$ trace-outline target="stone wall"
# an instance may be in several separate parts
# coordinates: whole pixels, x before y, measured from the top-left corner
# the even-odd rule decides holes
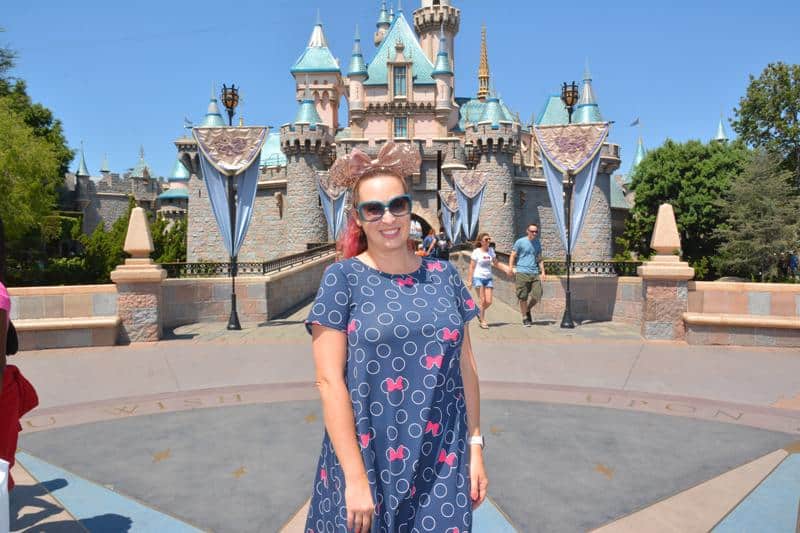
[[[275,318],[308,301],[316,294],[324,269],[333,262],[334,256],[330,255],[286,271],[267,276],[241,276],[236,279],[237,310],[241,323],[261,323]],[[169,328],[199,322],[226,322],[230,314],[230,303],[231,283],[230,278],[195,278],[193,279],[166,279],[163,285],[163,311],[162,315],[164,327]]]
[[[112,284],[100,285],[37,287],[8,288],[11,299],[11,320],[19,320],[95,317],[117,316],[117,295],[116,286]]]
[[[310,242],[325,242],[329,241],[327,225],[319,196],[317,185],[317,170],[323,170],[318,154],[313,153],[296,153],[288,155],[286,196],[285,200],[286,226],[285,253],[297,253],[306,250],[306,244]]]
[[[572,308],[573,319],[577,321],[614,321],[638,325],[642,316],[642,281],[635,277],[571,276]],[[543,299],[533,310],[534,319],[542,320],[560,321],[564,311],[565,297],[566,277],[548,276],[543,284]],[[517,305],[514,280],[494,269],[494,297],[516,309]],[[451,255],[451,261],[465,279],[469,266],[469,255],[464,252]]]
[[[187,262],[218,261],[224,262],[228,260],[228,255],[223,244],[216,221],[213,214],[205,185],[196,175],[192,175],[188,185],[189,194],[188,205],[187,250]]]
[[[150,178],[132,178],[127,175],[108,174],[97,180],[85,176],[78,177],[70,174],[64,179],[68,182],[75,181],[75,194],[73,198],[76,206],[63,206],[64,208],[80,210],[83,214],[83,224],[82,229],[84,233],[91,234],[101,222],[107,231],[116,220],[126,215],[130,197],[134,198],[139,206],[143,207],[149,211],[155,211],[157,197],[161,191],[161,185],[158,179]]]

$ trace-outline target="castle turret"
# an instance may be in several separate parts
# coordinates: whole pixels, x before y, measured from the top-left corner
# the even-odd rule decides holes
[[[101,175],[105,177],[109,175],[110,173],[110,169],[109,169],[107,153],[104,153],[104,155],[101,166],[100,171]]]
[[[311,89],[315,106],[324,123],[335,132],[339,126],[339,103],[343,94],[343,82],[339,63],[330,51],[319,15],[318,19],[313,29],[306,48],[290,70],[296,81],[298,102],[306,89]],[[305,79],[305,84],[301,80]]]
[[[587,60],[583,81],[583,85],[579,101],[576,108],[573,118],[573,123],[589,123],[604,122],[592,87],[592,79]]]
[[[363,118],[365,109],[364,84],[368,77],[368,72],[361,49],[360,38],[358,27],[356,27],[353,49],[348,73],[349,85],[349,101],[350,119],[357,121]]]
[[[328,241],[327,223],[322,209],[317,187],[317,174],[331,165],[333,137],[331,130],[322,120],[317,112],[309,90],[306,86],[303,99],[298,109],[294,122],[282,126],[280,132],[281,147],[287,159],[286,207],[287,253],[304,251],[309,243],[319,243]]]
[[[443,33],[446,41],[446,48],[450,53],[451,68],[455,71],[455,52],[454,41],[460,27],[460,10],[452,6],[450,0],[422,0],[422,6],[413,12],[414,28],[417,34],[422,48],[431,63],[435,63],[440,49],[440,33]]]
[[[377,30],[374,36],[374,43],[376,47],[382,43],[391,24],[391,20],[388,12],[386,8],[386,4],[385,0],[381,2],[381,7],[376,25]]]
[[[443,28],[440,31],[440,38],[439,49],[432,73],[432,77],[436,80],[436,117],[442,124],[442,130],[440,134],[443,138],[446,136],[451,122],[456,123],[458,118],[453,105],[453,88],[454,74],[452,69],[447,47],[447,43]]]
[[[726,143],[729,139],[724,128],[723,117],[721,116],[718,124],[717,133],[713,140],[717,142]]]

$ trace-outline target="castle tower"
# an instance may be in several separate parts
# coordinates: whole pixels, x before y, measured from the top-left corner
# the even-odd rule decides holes
[[[381,8],[378,19],[376,24],[377,30],[374,36],[374,43],[376,47],[380,46],[391,24],[390,16],[386,8],[386,4],[385,0],[381,2]]]
[[[90,176],[87,165],[86,165],[84,153],[83,142],[81,142],[80,159],[79,166],[75,173],[76,177],[88,177]]]
[[[109,169],[107,153],[104,153],[104,155],[101,166],[100,170],[99,170],[102,176],[107,177],[110,173],[110,169]]]
[[[477,96],[483,102],[489,95],[490,89],[490,74],[488,58],[488,53],[486,37],[486,28],[485,24],[482,28],[481,39],[481,49],[479,69],[478,77],[479,81],[479,87]]]
[[[454,126],[458,119],[453,106],[453,88],[454,76],[447,48],[447,42],[443,26],[440,30],[440,37],[439,48],[432,76],[436,81],[436,108],[435,106],[436,119],[440,122],[441,130],[439,134],[442,137],[446,137],[450,126]]]
[[[592,79],[587,60],[583,78],[583,85],[578,103],[573,118],[573,123],[587,123],[604,122],[592,87]]]
[[[339,64],[330,51],[323,29],[322,23],[318,14],[318,19],[313,29],[306,48],[290,70],[297,84],[297,98],[300,102],[305,90],[310,89],[317,112],[324,122],[333,132],[339,128],[339,104],[343,94],[344,85]]]
[[[333,134],[318,113],[310,90],[306,88],[294,121],[281,127],[280,136],[282,149],[287,158],[286,213],[287,240],[285,253],[300,252],[306,250],[308,243],[328,242],[327,225],[322,208],[317,187],[317,174],[329,167],[332,153]]]
[[[486,174],[488,179],[481,210],[479,231],[489,232],[497,243],[498,250],[510,250],[518,235],[515,218],[514,155],[519,150],[520,124],[506,114],[500,101],[496,96],[487,97],[483,112],[477,123],[466,130],[465,141],[472,146],[475,154],[478,158],[473,171]]]
[[[440,32],[443,32],[446,40],[446,49],[450,52],[451,68],[455,71],[455,50],[454,41],[460,27],[460,10],[451,5],[451,0],[422,0],[421,7],[413,12],[414,28],[417,34],[422,48],[431,63],[436,63],[439,47]]]
[[[358,27],[356,27],[353,50],[348,71],[349,87],[349,109],[351,122],[350,127],[357,130],[354,135],[360,137],[363,132],[363,125],[360,123],[365,115],[365,98],[364,83],[368,78],[368,72],[361,49],[360,38]]]

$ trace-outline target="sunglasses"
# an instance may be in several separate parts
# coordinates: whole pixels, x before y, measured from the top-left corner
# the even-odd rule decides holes
[[[360,219],[365,222],[374,222],[380,220],[388,210],[394,217],[401,217],[409,215],[411,211],[412,202],[411,195],[404,194],[390,199],[386,204],[377,200],[361,202],[356,206],[356,210]]]
[[[529,232],[527,233],[538,234],[538,231],[536,230],[526,230]]]

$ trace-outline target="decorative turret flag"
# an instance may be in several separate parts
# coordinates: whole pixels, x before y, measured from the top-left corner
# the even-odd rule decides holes
[[[591,124],[575,124],[533,127],[541,149],[543,169],[545,175],[548,192],[554,215],[564,249],[567,250],[567,238],[565,226],[563,184],[567,174],[573,176],[574,187],[570,247],[570,252],[574,251],[589,205],[599,165],[601,148],[607,137],[609,128],[609,123],[595,123]]]
[[[200,160],[201,173],[207,189],[213,212],[219,228],[223,242],[229,254],[233,257],[238,255],[251,221],[259,174],[258,162],[268,131],[267,127],[211,127],[193,129],[193,135],[198,144],[201,155]],[[231,230],[228,196],[228,179],[235,179],[236,217],[234,231]]]
[[[454,191],[444,192],[439,190],[439,194],[441,201],[442,210],[441,217],[443,222],[443,226],[447,236],[451,243],[458,243],[461,235],[461,212],[458,206],[458,200]]]

